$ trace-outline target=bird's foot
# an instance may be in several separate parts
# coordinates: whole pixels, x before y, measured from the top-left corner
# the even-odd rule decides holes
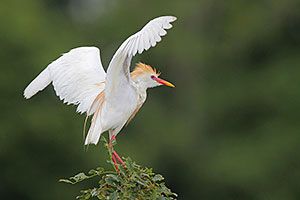
[[[120,164],[124,167],[122,168],[126,168],[126,167],[125,163],[117,153],[117,152],[113,150],[112,153],[112,160],[115,168],[117,172],[119,172],[119,168],[118,165]]]

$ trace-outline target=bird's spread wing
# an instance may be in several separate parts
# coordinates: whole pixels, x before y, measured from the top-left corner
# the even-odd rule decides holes
[[[78,47],[64,54],[59,58],[47,66],[27,87],[24,92],[24,97],[29,98],[39,91],[44,89],[46,86],[52,82],[55,92],[64,103],[78,105],[77,110],[79,113],[87,112],[98,94],[103,91],[105,85],[104,81],[105,81],[106,74],[102,66],[100,58],[100,52],[98,48],[94,47]]]
[[[167,35],[166,29],[172,28],[171,22],[175,21],[177,17],[169,16],[164,16],[153,19],[149,22],[138,32],[131,36],[126,40],[122,44],[116,52],[111,61],[109,65],[107,73],[105,93],[106,93],[106,98],[109,98],[109,96],[121,92],[125,92],[122,91],[127,84],[129,87],[130,75],[130,65],[132,57],[136,55],[137,53],[141,54],[144,50],[148,50],[151,46],[154,47],[157,43],[161,41],[161,36]]]

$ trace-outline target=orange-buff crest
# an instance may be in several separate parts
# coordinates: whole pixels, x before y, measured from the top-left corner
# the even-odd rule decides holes
[[[153,68],[149,65],[147,65],[143,63],[139,62],[140,63],[137,63],[134,69],[131,73],[131,76],[133,79],[137,77],[146,73],[149,74],[156,74],[156,76],[159,76],[160,74],[159,70],[158,72],[155,68]]]

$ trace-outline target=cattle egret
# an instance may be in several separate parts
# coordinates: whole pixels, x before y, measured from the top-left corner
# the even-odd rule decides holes
[[[135,68],[130,74],[130,66],[132,57],[139,53],[139,54],[160,42],[162,36],[166,35],[166,30],[172,27],[171,22],[175,21],[177,17],[169,16],[162,16],[152,20],[145,25],[142,29],[125,40],[115,53],[110,62],[106,74],[103,68],[100,57],[100,50],[96,47],[79,47],[71,50],[60,57],[48,65],[26,88],[24,92],[25,99],[29,99],[38,92],[42,90],[52,82],[55,92],[64,103],[78,105],[77,112],[82,113],[86,113],[87,117],[93,115],[91,122],[85,141],[85,145],[92,144],[97,144],[102,133],[108,131],[109,135],[110,145],[124,125],[128,124],[136,114],[145,101],[147,96],[146,89],[162,85],[172,87],[176,87],[171,83],[158,77],[161,74],[155,69],[148,65],[141,63],[136,64]],[[122,160],[114,150],[112,150],[112,159],[116,167],[117,161],[124,165]]]

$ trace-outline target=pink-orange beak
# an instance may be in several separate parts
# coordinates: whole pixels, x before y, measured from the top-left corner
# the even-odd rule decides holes
[[[167,81],[160,78],[154,76],[153,79],[154,80],[159,83],[166,86],[171,87],[175,87],[173,84]]]

